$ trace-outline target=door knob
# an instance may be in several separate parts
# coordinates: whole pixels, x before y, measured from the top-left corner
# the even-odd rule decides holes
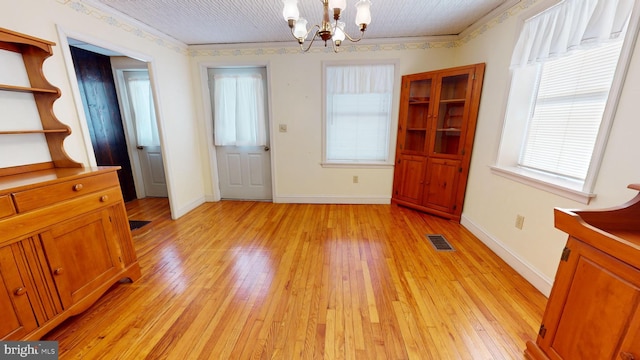
[[[144,146],[137,146],[138,151],[139,150],[143,150],[144,148]]]
[[[264,147],[264,151],[269,151],[270,149],[270,147],[266,145]]]

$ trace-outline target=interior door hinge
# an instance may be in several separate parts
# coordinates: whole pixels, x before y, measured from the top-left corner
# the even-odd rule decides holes
[[[539,329],[539,333],[538,333],[540,337],[544,338],[546,334],[547,330],[545,326],[543,325],[545,324],[541,324],[540,328]]]
[[[563,250],[561,257],[561,261],[568,261],[571,251],[571,249],[567,247],[566,246]]]

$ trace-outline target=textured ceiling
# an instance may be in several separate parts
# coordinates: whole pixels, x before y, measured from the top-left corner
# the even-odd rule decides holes
[[[188,45],[205,44],[279,42],[293,40],[288,27],[282,16],[283,0],[93,0],[110,7]],[[372,21],[365,35],[368,39],[453,35],[458,34],[508,0],[372,0]],[[322,5],[320,0],[299,0],[300,14],[312,24],[320,23],[322,15]],[[354,21],[356,0],[347,0],[347,7],[341,19],[346,23],[346,32],[356,36],[358,31]]]

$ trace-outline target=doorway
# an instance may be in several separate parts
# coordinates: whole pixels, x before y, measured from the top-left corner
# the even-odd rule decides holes
[[[270,157],[267,78],[266,67],[243,67],[239,68],[208,68],[208,77],[214,125],[213,132],[221,199],[250,200],[259,200],[268,201],[272,200],[271,157]]]
[[[167,197],[168,193],[165,178],[161,149],[154,112],[147,127],[152,126],[156,135],[154,144],[147,146],[137,144],[135,120],[131,114],[135,111],[127,100],[127,91],[122,89],[123,80],[119,79],[112,64],[127,64],[127,68],[142,74],[146,82],[147,109],[155,110],[151,89],[147,63],[129,58],[108,50],[69,38],[69,47],[87,122],[97,165],[117,165],[122,167],[121,172],[126,175],[119,177],[125,201],[151,196]],[[143,171],[145,163],[151,170]],[[142,156],[146,159],[141,161]]]
[[[148,70],[145,63],[141,63],[136,67],[136,61],[132,59],[119,57],[111,59],[114,70],[119,98],[129,146],[129,154],[132,161],[134,177],[138,198],[151,197],[164,197],[168,195],[159,136],[156,120],[155,108]]]
[[[122,194],[125,202],[137,199],[131,164],[127,151],[127,144],[117,98],[109,57],[71,46],[70,49],[85,114],[87,120],[93,148],[98,166],[120,166],[118,173]]]

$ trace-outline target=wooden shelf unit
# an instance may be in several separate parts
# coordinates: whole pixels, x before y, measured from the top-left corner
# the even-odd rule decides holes
[[[9,135],[41,133],[45,135],[51,158],[50,167],[82,167],[82,164],[71,159],[66,152],[63,145],[65,138],[71,134],[71,129],[56,118],[52,110],[53,104],[61,95],[60,90],[48,82],[44,76],[42,69],[45,60],[53,55],[52,47],[55,43],[5,29],[0,28],[0,50],[5,50],[21,54],[31,87],[19,86],[11,84],[0,84],[0,91],[21,92],[33,93],[34,98],[42,126],[42,130],[25,129],[25,131],[7,131],[0,128],[0,135]],[[16,173],[32,171],[33,167],[28,166],[17,166],[11,170],[4,168],[3,174]]]
[[[86,309],[114,284],[123,279],[135,280],[140,277],[140,269],[134,249],[123,199],[117,174],[119,167],[86,168],[69,157],[63,147],[64,139],[71,134],[70,128],[58,120],[53,113],[53,102],[60,97],[60,90],[49,83],[43,76],[42,63],[51,56],[54,43],[0,28],[0,49],[21,54],[30,86],[0,84],[0,96],[6,92],[32,93],[42,129],[0,129],[0,136],[20,136],[26,134],[44,134],[52,161],[0,168],[0,310],[0,340],[29,340],[38,339],[66,319]]]
[[[398,131],[392,202],[455,220],[460,219],[472,149],[484,71],[484,64],[473,65],[403,76]]]

